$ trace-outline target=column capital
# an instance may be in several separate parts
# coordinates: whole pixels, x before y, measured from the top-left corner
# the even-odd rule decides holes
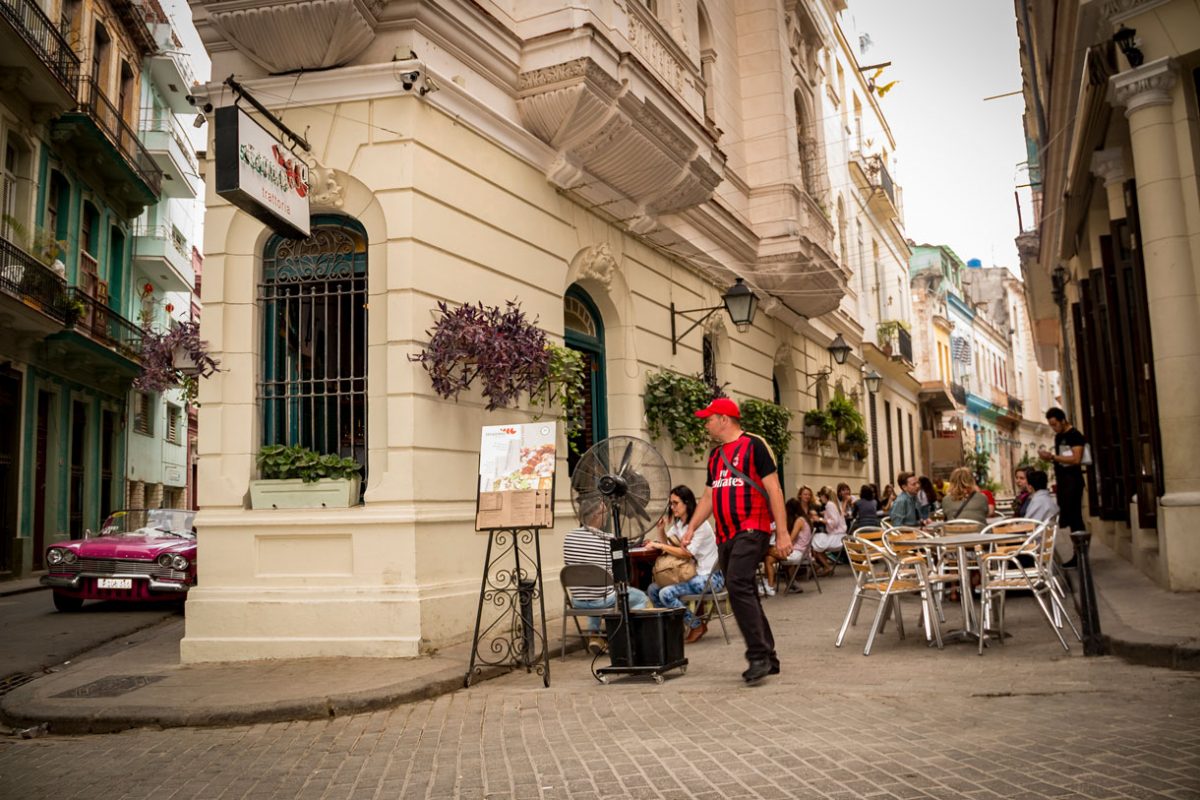
[[[1126,176],[1125,163],[1122,148],[1114,147],[1093,152],[1090,165],[1091,172],[1102,179],[1106,187],[1124,182]]]
[[[1170,92],[1177,79],[1179,68],[1175,60],[1168,56],[1112,76],[1110,83],[1115,104],[1125,106],[1127,118],[1140,109],[1158,105],[1171,104]]]

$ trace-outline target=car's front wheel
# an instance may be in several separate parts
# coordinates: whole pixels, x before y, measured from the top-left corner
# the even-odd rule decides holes
[[[54,604],[57,610],[61,612],[75,612],[80,610],[84,602],[82,598],[74,597],[58,592],[53,592],[53,598]]]

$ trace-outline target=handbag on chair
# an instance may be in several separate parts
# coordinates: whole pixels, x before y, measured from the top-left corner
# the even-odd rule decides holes
[[[696,561],[692,558],[687,558],[664,552],[657,557],[653,567],[653,581],[659,588],[689,581],[695,577],[697,573]],[[672,546],[681,547],[679,540],[673,536],[669,536],[668,541]]]

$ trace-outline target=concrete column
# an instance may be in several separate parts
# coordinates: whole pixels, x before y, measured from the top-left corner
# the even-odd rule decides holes
[[[1171,589],[1200,589],[1200,531],[1194,524],[1194,515],[1200,508],[1200,459],[1195,458],[1195,443],[1200,440],[1200,307],[1189,240],[1179,154],[1181,124],[1184,138],[1190,136],[1182,86],[1178,86],[1178,66],[1172,58],[1164,57],[1112,77],[1114,101],[1126,108],[1138,195],[1141,243],[1145,268],[1162,441],[1165,489],[1159,526],[1160,545]]]

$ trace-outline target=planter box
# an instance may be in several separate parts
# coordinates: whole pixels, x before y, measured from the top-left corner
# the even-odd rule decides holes
[[[347,508],[359,504],[360,477],[349,479],[325,479],[307,483],[299,479],[273,480],[253,480],[250,485],[251,509]]]
[[[819,425],[806,425],[804,428],[804,436],[807,438],[819,440],[823,440],[828,437],[824,428]]]

